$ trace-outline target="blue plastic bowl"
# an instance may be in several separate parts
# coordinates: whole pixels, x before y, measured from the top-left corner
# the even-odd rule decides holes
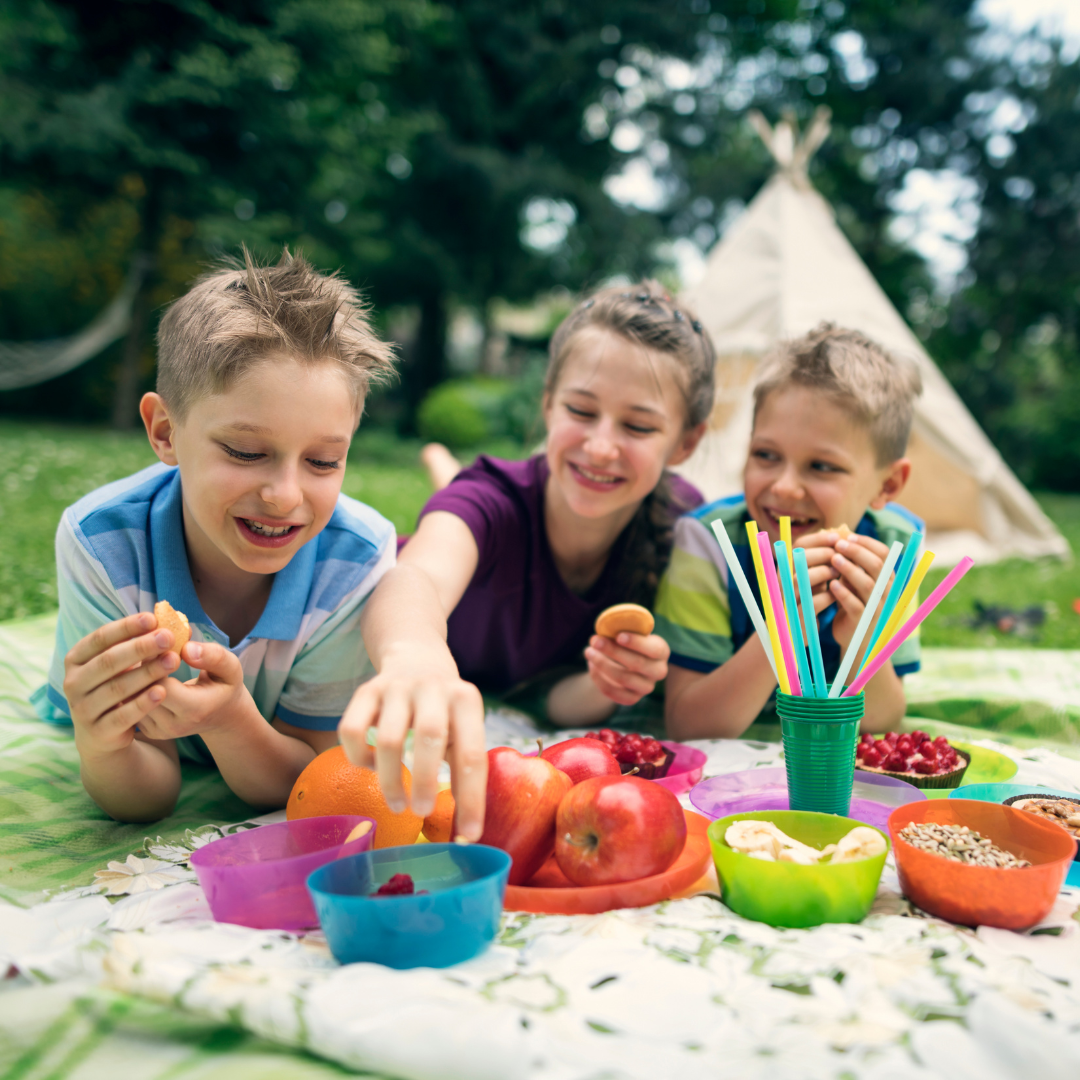
[[[509,854],[490,846],[431,843],[367,851],[326,864],[308,876],[307,886],[332,953],[341,963],[372,962],[399,969],[419,967],[446,967],[470,959],[485,950],[498,931],[511,861]],[[427,895],[371,896],[373,892],[398,872],[411,875],[417,892],[428,889]]]

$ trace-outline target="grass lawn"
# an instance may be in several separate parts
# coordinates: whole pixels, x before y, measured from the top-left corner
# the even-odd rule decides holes
[[[63,509],[84,494],[112,480],[125,476],[156,461],[142,432],[123,434],[102,430],[0,420],[0,621],[47,611],[57,606],[52,537]],[[1065,564],[1051,559],[1033,563],[1016,560],[972,570],[923,628],[923,641],[928,645],[1036,647],[1080,649],[1080,616],[1073,609],[1073,599],[1080,597],[1080,563]],[[400,532],[412,532],[418,513],[431,490],[417,461],[419,441],[402,440],[378,429],[361,430],[354,441],[344,483],[345,492],[370,504],[390,519]],[[1049,617],[1036,638],[1026,639],[986,629],[972,630],[961,624],[971,615],[973,601],[1020,608],[1043,603]],[[1040,495],[1040,503],[1080,554],[1080,496]],[[483,448],[500,456],[522,456],[521,447],[508,443]],[[944,572],[929,575],[930,588],[939,582]]]

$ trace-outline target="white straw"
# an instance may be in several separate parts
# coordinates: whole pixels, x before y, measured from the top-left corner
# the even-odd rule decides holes
[[[720,545],[728,567],[729,583],[734,580],[760,640],[774,677],[778,677],[769,633],[760,609],[755,601],[749,584],[724,525],[721,521],[714,521],[712,528]]]
[[[903,544],[897,540],[891,547],[883,567],[875,584],[868,602],[860,619],[829,693],[829,698],[837,698],[844,688],[844,684],[876,612],[895,565],[903,549]]]

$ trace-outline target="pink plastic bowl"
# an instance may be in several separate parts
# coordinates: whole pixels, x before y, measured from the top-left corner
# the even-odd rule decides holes
[[[369,850],[375,836],[375,822],[366,834],[347,844],[343,841],[359,824],[371,818],[349,815],[307,818],[258,827],[228,836],[197,849],[189,860],[205,893],[215,920],[264,929],[300,930],[320,925],[306,886],[306,878],[316,869],[333,860]]]

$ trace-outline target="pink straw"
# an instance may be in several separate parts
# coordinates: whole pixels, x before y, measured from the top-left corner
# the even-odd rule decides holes
[[[898,630],[872,662],[866,666],[853,683],[840,696],[851,696],[859,693],[883,665],[960,580],[973,565],[973,559],[965,557],[949,573],[904,625]]]
[[[791,693],[795,696],[802,696],[802,691],[788,621],[786,617],[772,551],[767,533],[763,530],[757,534],[757,542],[761,553],[763,566],[781,645],[784,664],[787,670]]]

